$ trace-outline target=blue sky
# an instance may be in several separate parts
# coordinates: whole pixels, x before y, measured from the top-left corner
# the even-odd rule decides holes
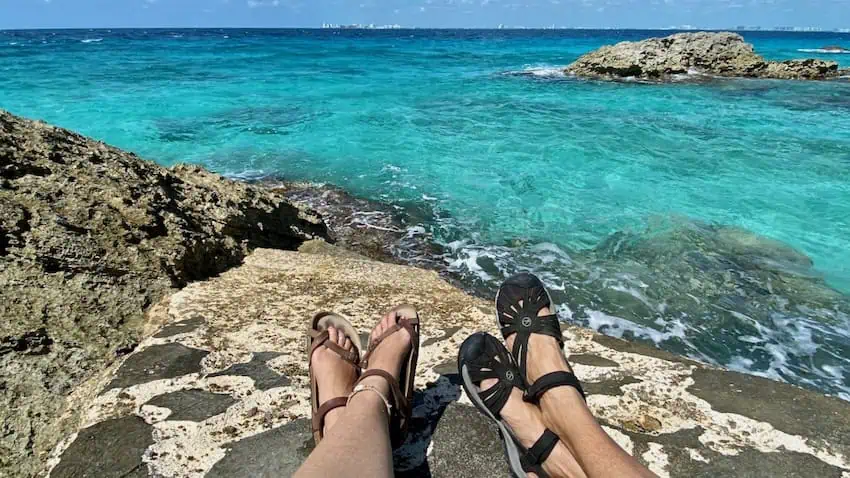
[[[0,28],[103,27],[296,27],[320,26],[322,22],[394,24],[422,27],[493,27],[501,23],[511,26],[547,26],[647,28],[689,24],[705,28],[725,28],[738,25],[775,26],[779,25],[816,26],[827,28],[850,28],[850,0],[0,0]]]

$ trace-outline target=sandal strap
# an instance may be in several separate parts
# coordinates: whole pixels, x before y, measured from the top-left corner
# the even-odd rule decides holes
[[[524,471],[533,472],[540,478],[548,478],[548,474],[543,470],[542,465],[546,460],[559,441],[559,437],[555,433],[547,428],[538,440],[525,453],[520,459]]]
[[[528,282],[524,284],[513,283],[511,278],[500,288],[496,307],[502,335],[505,339],[512,334],[516,334],[512,351],[511,351],[523,376],[527,375],[527,358],[528,342],[531,334],[541,334],[554,337],[563,346],[560,322],[556,314],[537,316],[543,308],[551,308],[552,305],[545,287],[539,279],[530,274],[526,274],[522,280]]]
[[[369,343],[366,354],[364,356],[361,362],[361,366],[365,368],[371,355],[381,342],[388,337],[402,329],[407,330],[410,335],[412,343],[411,344],[414,349],[419,347],[419,337],[415,327],[419,325],[419,317],[412,318],[400,317],[395,324]]]
[[[360,366],[360,361],[359,352],[355,346],[352,350],[345,350],[334,342],[329,340],[329,334],[327,330],[318,331],[314,330],[310,330],[310,334],[312,338],[311,353],[311,357],[313,352],[319,347],[324,346],[336,353],[344,360],[358,367]]]
[[[399,383],[389,372],[379,369],[372,369],[363,373],[358,380],[355,385],[358,384],[368,377],[377,376],[384,378],[389,385],[395,410],[402,418],[409,418],[411,411],[408,405],[408,401],[405,395],[401,390]]]
[[[538,403],[543,394],[552,388],[564,386],[569,386],[574,388],[581,394],[582,398],[586,401],[585,393],[576,375],[572,373],[564,371],[556,371],[542,376],[527,389],[523,397],[526,402],[534,403]]]
[[[531,334],[540,334],[550,336],[556,338],[560,346],[563,346],[563,340],[559,321],[557,315],[553,314],[544,316],[525,316],[516,320],[512,320],[501,328],[502,335],[506,338],[512,334],[516,334],[511,352],[514,357],[523,376],[527,375],[527,363],[528,345]]]
[[[347,402],[347,397],[335,397],[337,398],[330,399],[322,404],[312,418],[312,429],[314,433],[317,432],[321,433],[324,427],[324,420],[327,413],[337,408],[345,406]]]

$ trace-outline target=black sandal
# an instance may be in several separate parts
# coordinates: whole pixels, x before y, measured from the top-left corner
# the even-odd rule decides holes
[[[496,296],[497,319],[504,338],[516,334],[511,354],[517,364],[523,378],[527,380],[527,357],[530,334],[542,334],[556,338],[562,350],[564,344],[559,320],[556,314],[538,316],[539,311],[543,308],[554,309],[553,301],[541,280],[532,274],[525,272],[509,277],[501,286]],[[552,388],[563,386],[573,387],[586,399],[585,394],[578,379],[573,373],[565,371],[556,371],[545,375],[529,386],[525,392],[524,399],[528,402],[537,403],[545,392]]]
[[[548,474],[543,470],[542,465],[557,444],[559,439],[555,433],[547,429],[530,449],[525,449],[520,443],[507,423],[501,419],[500,412],[509,399],[512,388],[517,388],[525,392],[525,383],[515,362],[502,343],[490,335],[480,332],[469,336],[460,347],[458,359],[458,366],[464,390],[477,409],[498,425],[505,453],[513,476],[523,478],[531,471],[541,478],[548,478]],[[499,379],[494,386],[484,391],[480,387],[480,383],[487,379]]]

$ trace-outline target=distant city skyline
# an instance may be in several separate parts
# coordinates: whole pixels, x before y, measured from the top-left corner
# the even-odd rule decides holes
[[[325,23],[398,26],[422,28],[494,28],[498,26],[536,28],[555,26],[559,28],[618,28],[665,29],[690,27],[701,29],[732,29],[743,26],[754,29],[804,29],[829,31],[850,29],[850,1],[846,0],[352,0],[0,0],[0,29],[30,28],[209,27],[306,27],[319,28]]]

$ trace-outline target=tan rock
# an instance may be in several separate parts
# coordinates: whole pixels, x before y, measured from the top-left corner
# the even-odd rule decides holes
[[[697,32],[693,33],[681,33],[662,38],[652,38],[636,42],[622,42],[612,46],[606,46],[583,56],[564,70],[568,74],[583,77],[606,79],[615,79],[628,77],[657,81],[669,80],[672,76],[697,73],[707,75],[730,77],[748,77],[820,80],[838,77],[838,63],[819,60],[798,60],[783,62],[769,62],[755,52],[752,45],[746,42],[739,34],[726,32]]]
[[[41,454],[53,447],[61,434],[54,420],[62,411],[62,398],[104,366],[132,350],[139,340],[145,311],[163,297],[191,281],[207,278],[240,263],[242,258],[255,246],[295,249],[306,239],[326,236],[326,228],[320,217],[295,207],[278,195],[266,190],[231,181],[191,165],[167,169],[110,146],[40,122],[29,121],[0,110],[0,378],[0,476],[8,470],[25,477],[40,465]]]

